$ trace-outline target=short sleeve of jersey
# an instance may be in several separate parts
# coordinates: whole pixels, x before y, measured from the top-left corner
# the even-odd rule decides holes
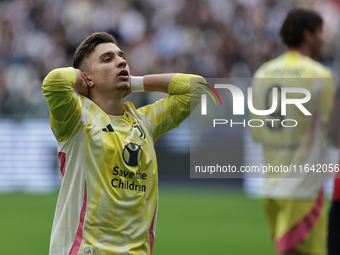
[[[84,126],[81,125],[81,118],[82,114],[81,111],[80,100],[73,91],[73,87],[77,80],[77,71],[73,68],[60,68],[52,71],[47,75],[43,82],[43,93],[46,98],[50,113],[50,121],[52,130],[56,138],[60,142],[67,141],[77,134]]]

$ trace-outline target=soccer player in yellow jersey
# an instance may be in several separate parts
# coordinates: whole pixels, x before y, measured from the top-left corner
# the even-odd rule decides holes
[[[58,142],[58,155],[61,165],[62,183],[56,209],[52,230],[49,255],[75,255],[80,254],[121,255],[129,254],[134,255],[151,254],[155,236],[158,200],[158,172],[154,144],[162,134],[180,125],[200,101],[201,91],[197,82],[206,82],[203,78],[195,75],[173,74],[148,75],[141,77],[132,77],[124,53],[117,45],[114,37],[106,33],[93,33],[83,41],[76,50],[73,61],[73,67],[55,69],[48,74],[43,83],[43,89],[50,111],[50,120],[52,131]],[[123,97],[130,93],[140,91],[152,92],[156,91],[168,93],[166,98],[137,110],[131,102],[123,103]],[[73,88],[79,95],[74,93]]]
[[[323,163],[323,152],[324,148],[323,131],[332,103],[334,88],[333,74],[330,70],[315,60],[320,58],[324,42],[322,34],[323,21],[320,15],[314,11],[302,9],[295,9],[289,12],[283,23],[280,33],[283,41],[289,49],[280,56],[262,65],[255,73],[252,86],[255,109],[269,109],[271,105],[273,89],[275,86],[279,97],[284,88],[290,87],[304,88],[310,92],[311,97],[303,106],[311,115],[306,115],[295,105],[288,105],[285,116],[281,111],[280,102],[274,113],[269,116],[256,116],[257,119],[270,119],[263,127],[251,129],[254,139],[262,144],[266,164],[273,166],[296,166],[298,173],[293,171],[268,174],[264,179],[260,194],[269,223],[274,243],[278,254],[293,255],[320,255],[326,253],[326,222],[324,209],[325,205],[322,184],[322,176],[312,171],[307,172],[304,168],[306,165],[311,168]],[[306,95],[297,93],[289,93],[286,98],[302,98]],[[289,122],[289,118],[295,120]]]

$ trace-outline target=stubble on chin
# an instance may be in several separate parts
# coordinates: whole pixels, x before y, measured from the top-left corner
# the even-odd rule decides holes
[[[129,89],[129,84],[123,84],[119,86],[118,85],[117,90],[124,91],[130,90]]]

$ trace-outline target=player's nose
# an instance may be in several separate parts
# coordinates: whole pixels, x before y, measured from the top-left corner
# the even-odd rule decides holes
[[[117,60],[116,64],[118,68],[119,67],[126,67],[127,63],[125,59],[121,57],[118,57]]]

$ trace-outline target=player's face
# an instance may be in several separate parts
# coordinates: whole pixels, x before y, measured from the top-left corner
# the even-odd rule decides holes
[[[322,55],[322,52],[324,45],[325,42],[323,36],[323,30],[321,25],[315,32],[312,36],[313,40],[312,44],[311,45],[311,51],[312,55],[311,57],[316,60],[320,60]]]
[[[129,88],[130,71],[126,61],[125,53],[120,50],[118,46],[112,43],[103,43],[96,46],[95,51],[90,55],[89,60],[90,65],[89,76],[92,81],[97,89],[98,90],[105,95],[109,96],[112,92],[119,96],[125,93]],[[117,91],[121,91],[123,93],[117,93]]]

